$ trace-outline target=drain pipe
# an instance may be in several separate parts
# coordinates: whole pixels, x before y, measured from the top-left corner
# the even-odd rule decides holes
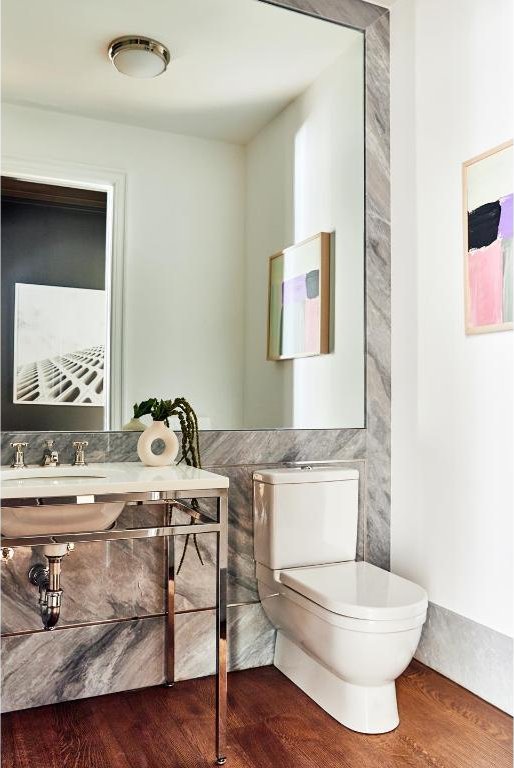
[[[64,553],[62,545],[54,547],[50,546],[44,548],[48,563],[48,567],[41,563],[37,563],[29,569],[28,577],[30,582],[39,589],[39,603],[42,621],[45,630],[53,630],[59,621],[63,589],[62,591],[60,583],[62,558],[68,554],[70,545],[64,545]]]

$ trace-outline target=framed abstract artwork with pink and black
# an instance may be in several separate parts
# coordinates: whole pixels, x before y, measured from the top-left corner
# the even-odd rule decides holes
[[[509,141],[463,163],[463,212],[465,263],[465,325],[467,334],[475,334],[509,330],[513,329],[513,143]]]
[[[268,335],[267,359],[276,361],[325,354],[329,352],[330,288],[330,233],[323,232],[288,248],[270,257],[269,266]]]

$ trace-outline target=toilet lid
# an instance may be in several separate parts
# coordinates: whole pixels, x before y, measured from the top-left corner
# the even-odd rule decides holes
[[[426,591],[410,581],[365,562],[347,562],[327,565],[288,569],[280,572],[280,581],[286,586],[333,613],[353,618],[373,620],[390,620],[408,618],[421,614],[426,610],[428,601]]]

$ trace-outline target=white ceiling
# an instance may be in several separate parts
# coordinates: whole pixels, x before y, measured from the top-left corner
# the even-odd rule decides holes
[[[361,33],[252,0],[45,0],[2,0],[2,84],[4,101],[34,105],[97,118],[241,143],[245,143],[303,90],[349,46],[355,45]],[[133,33],[150,36],[166,44],[171,49],[172,61],[166,74],[152,80],[137,80],[119,74],[108,60],[106,47],[114,37]]]

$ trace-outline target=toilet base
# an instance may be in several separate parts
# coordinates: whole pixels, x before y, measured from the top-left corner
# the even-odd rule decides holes
[[[298,646],[279,630],[277,634],[274,658],[274,665],[321,707],[339,722],[351,730],[368,734],[385,733],[395,729],[399,723],[395,685],[394,681],[378,686],[362,686],[353,684],[343,680]]]

